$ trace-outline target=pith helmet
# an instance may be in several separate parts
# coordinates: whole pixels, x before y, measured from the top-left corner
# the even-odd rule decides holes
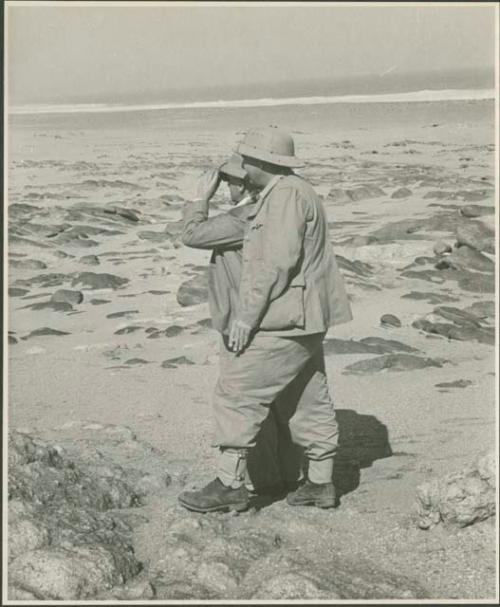
[[[244,180],[247,176],[247,172],[243,169],[242,164],[243,160],[242,156],[236,153],[233,153],[229,160],[222,164],[219,170],[223,179],[228,176],[230,176]]]
[[[250,130],[239,144],[237,148],[237,152],[244,156],[264,161],[279,166],[292,168],[304,166],[304,163],[295,156],[294,143],[292,136],[285,131],[275,126],[269,126],[267,127],[254,129]]]

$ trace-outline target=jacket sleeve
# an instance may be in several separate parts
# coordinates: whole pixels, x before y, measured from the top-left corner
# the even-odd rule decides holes
[[[254,329],[258,326],[270,302],[277,298],[285,291],[294,275],[301,258],[307,213],[305,202],[295,188],[283,188],[271,193],[265,201],[259,214],[257,228],[262,230],[262,250],[257,259],[246,258],[244,249],[242,276],[240,287],[241,310],[238,317]]]
[[[183,224],[182,241],[184,245],[198,249],[231,248],[242,245],[247,221],[244,210],[236,209],[208,218],[208,203],[203,200],[186,203],[183,210]]]

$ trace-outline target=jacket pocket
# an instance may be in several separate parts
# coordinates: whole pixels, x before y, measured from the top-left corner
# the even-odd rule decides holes
[[[265,330],[278,330],[296,328],[304,328],[305,324],[304,293],[305,285],[292,282],[290,286],[282,295],[271,302],[260,324],[260,329]]]

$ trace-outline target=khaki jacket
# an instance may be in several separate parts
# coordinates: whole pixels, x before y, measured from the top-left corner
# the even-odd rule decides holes
[[[204,201],[186,203],[183,210],[183,227],[182,240],[185,245],[194,248],[212,250],[208,272],[208,300],[213,328],[223,334],[229,334],[232,323],[237,317],[239,309],[239,290],[242,262],[242,247],[245,230],[249,227],[249,216],[253,214],[256,202],[250,202],[242,206],[237,206],[226,212],[209,217],[208,203]]]
[[[324,332],[331,326],[352,320],[351,308],[330,240],[326,216],[321,200],[308,183],[296,175],[292,174],[274,178],[262,192],[250,216],[251,222],[244,238],[242,273],[239,292],[239,318],[255,329],[282,335],[297,335],[307,333]]]

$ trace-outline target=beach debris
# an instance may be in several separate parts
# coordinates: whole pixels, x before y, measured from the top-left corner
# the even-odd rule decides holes
[[[481,456],[462,470],[437,479],[433,479],[422,484],[417,489],[418,520],[417,524],[422,529],[429,529],[441,523],[447,526],[454,526],[462,528],[477,522],[485,520],[495,515],[496,495],[495,484],[496,470],[495,453],[492,451]]]

